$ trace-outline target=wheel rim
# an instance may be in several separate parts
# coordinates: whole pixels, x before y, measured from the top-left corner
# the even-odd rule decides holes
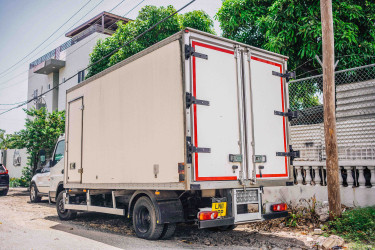
[[[65,213],[64,205],[64,201],[62,198],[59,202],[58,206],[59,212],[63,214],[64,213]]]
[[[145,233],[149,230],[151,223],[151,216],[149,211],[146,207],[142,207],[137,214],[136,219],[136,225],[138,229],[141,233]]]
[[[32,185],[30,194],[31,196],[31,200],[34,200],[35,198],[35,187],[33,186]]]

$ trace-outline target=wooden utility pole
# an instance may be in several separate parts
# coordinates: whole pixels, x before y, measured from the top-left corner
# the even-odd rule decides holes
[[[334,72],[335,68],[334,61],[334,42],[333,27],[332,4],[332,0],[320,0],[322,29],[323,67],[323,91],[324,113],[324,126],[325,136],[326,156],[327,178],[328,198],[329,202],[330,220],[337,216],[341,216],[341,204],[339,179],[338,154],[336,128],[335,101],[335,79]]]

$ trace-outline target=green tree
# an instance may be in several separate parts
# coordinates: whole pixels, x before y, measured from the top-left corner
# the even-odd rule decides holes
[[[8,148],[26,148],[29,157],[28,162],[29,169],[24,170],[23,173],[28,179],[32,177],[38,165],[38,154],[41,149],[45,150],[47,157],[51,157],[57,138],[64,133],[65,127],[65,111],[54,111],[49,114],[45,108],[38,109],[32,109],[28,110],[24,109],[27,115],[25,126],[25,129],[6,136],[6,144]]]
[[[219,21],[225,37],[289,56],[288,68],[293,69],[302,65],[298,70],[300,74],[312,70],[321,68],[314,58],[315,55],[321,55],[322,49],[320,7],[319,1],[311,0],[303,0],[299,1],[289,0],[225,0],[215,17]],[[333,9],[335,40],[335,55],[339,59],[338,70],[359,66],[375,62],[374,54],[375,50],[375,1],[365,0],[361,1],[351,0],[333,0]],[[311,60],[303,65],[307,60]]]
[[[192,11],[184,14],[177,14],[172,17],[163,23],[159,25],[139,39],[131,43],[130,45],[120,49],[112,55],[103,59],[102,58],[143,32],[164,18],[176,11],[173,6],[164,7],[146,6],[139,12],[138,18],[125,24],[119,21],[117,31],[110,37],[103,40],[99,40],[90,55],[90,65],[102,59],[102,60],[89,68],[86,78],[90,77],[123,60],[166,38],[186,27],[190,27],[214,34],[213,22],[209,15],[203,11],[199,10]]]
[[[238,41],[274,52],[289,56],[288,68],[292,70],[296,69],[297,77],[305,77],[322,73],[321,67],[315,59],[315,55],[322,55],[322,37],[320,11],[320,2],[315,0],[225,0],[215,17],[219,21],[224,37]],[[335,43],[335,53],[336,59],[340,60],[336,70],[345,69],[375,63],[374,53],[375,49],[375,1],[365,0],[361,1],[351,0],[333,0],[334,35]],[[298,84],[289,85],[290,103],[292,110],[319,105],[318,93],[322,91],[322,81],[315,81],[304,85]]]

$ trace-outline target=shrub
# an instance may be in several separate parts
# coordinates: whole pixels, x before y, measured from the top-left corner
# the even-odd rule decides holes
[[[329,222],[329,228],[332,233],[337,234],[341,236],[347,240],[372,244],[375,244],[375,206],[370,207],[358,208],[350,210],[344,212],[341,217]]]

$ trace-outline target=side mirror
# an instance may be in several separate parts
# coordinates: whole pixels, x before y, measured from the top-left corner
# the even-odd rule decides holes
[[[41,165],[44,165],[46,162],[46,151],[44,150],[40,150],[39,153],[39,158]]]

